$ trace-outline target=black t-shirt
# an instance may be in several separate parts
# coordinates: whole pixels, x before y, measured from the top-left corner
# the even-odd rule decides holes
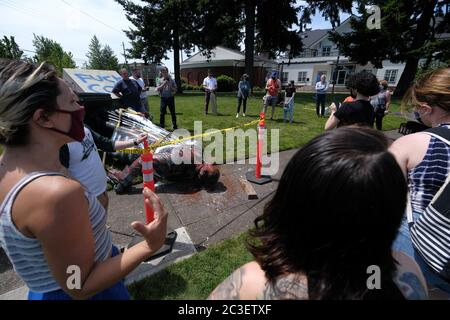
[[[296,94],[296,88],[294,87],[287,87],[285,91],[286,91],[286,97],[292,97],[295,92]]]
[[[127,80],[122,79],[117,82],[112,91],[112,92],[116,94],[121,93],[122,95],[122,102],[126,108],[130,108],[130,107],[136,111],[141,112],[142,106],[140,100],[140,96],[142,89],[139,84],[135,80],[131,79]]]
[[[353,125],[357,125],[373,127],[374,121],[374,113],[373,108],[369,101],[363,100],[355,100],[357,101],[342,104],[340,108],[333,115],[340,120],[338,127]]]

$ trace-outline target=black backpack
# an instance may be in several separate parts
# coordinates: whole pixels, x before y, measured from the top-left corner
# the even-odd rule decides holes
[[[445,279],[450,280],[450,175],[448,175],[445,182],[425,210],[415,222],[413,222],[411,209],[409,205],[407,212],[412,243],[414,247],[425,261],[429,267]],[[423,131],[426,133],[450,145],[450,130],[443,127],[438,127]]]

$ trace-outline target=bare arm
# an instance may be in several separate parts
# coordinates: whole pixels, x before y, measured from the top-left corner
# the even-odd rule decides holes
[[[337,110],[337,108],[335,104],[333,102],[332,105],[330,107],[332,112],[326,123],[324,128],[326,131],[331,130],[335,128],[339,125],[340,120],[334,115]]]
[[[146,189],[145,194],[147,201],[151,201],[157,213],[155,222],[147,226],[135,221],[132,226],[145,237],[146,241],[140,243],[120,255],[102,262],[94,262],[94,242],[91,225],[88,215],[88,205],[81,186],[77,183],[59,177],[59,182],[53,183],[53,189],[46,193],[47,197],[42,197],[38,206],[34,206],[33,218],[29,224],[29,229],[42,245],[51,272],[62,289],[75,299],[86,299],[105,289],[109,288],[123,278],[144,260],[149,257],[161,247],[165,239],[167,219],[167,215],[156,196]],[[78,266],[81,271],[81,290],[70,290],[67,286],[67,281],[70,275],[66,272],[69,266]]]
[[[422,161],[426,154],[430,140],[430,136],[426,134],[420,133],[416,133],[414,134],[407,135],[398,139],[390,146],[389,150],[394,156],[403,172],[406,178],[407,174],[407,171],[414,168]]]
[[[256,262],[251,262],[238,269],[218,286],[209,296],[209,300],[256,300],[285,299],[307,299],[308,293],[306,277],[302,275],[290,275],[281,277],[273,284],[268,283],[267,279],[264,272]]]
[[[386,91],[386,111],[389,111],[389,109],[391,101],[391,93],[390,91]]]
[[[428,299],[428,295],[426,282],[424,277],[419,267],[416,262],[406,255],[401,252],[393,251],[393,256],[398,263],[397,271],[394,277],[394,281],[406,299],[411,300],[424,300]]]
[[[148,138],[148,135],[144,134],[146,135],[142,135],[138,138],[132,140],[124,141],[115,141],[114,144],[114,150],[122,150],[130,148],[136,147],[136,143],[138,145]]]

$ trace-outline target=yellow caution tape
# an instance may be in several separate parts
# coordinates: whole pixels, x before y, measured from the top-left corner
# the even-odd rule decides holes
[[[242,125],[224,129],[218,130],[211,132],[192,136],[185,138],[167,142],[162,143],[167,137],[167,136],[158,141],[153,144],[147,149],[133,148],[115,151],[119,153],[132,154],[142,154],[154,151],[155,150],[160,147],[177,144],[181,143],[181,142],[193,140],[207,136],[213,135],[218,133],[222,133],[226,132],[240,128],[254,125],[259,123],[262,119],[259,119]]]

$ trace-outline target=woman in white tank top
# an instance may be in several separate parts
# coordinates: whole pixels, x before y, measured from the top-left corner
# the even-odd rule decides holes
[[[0,59],[0,142],[4,147],[4,152],[0,159],[0,243],[18,272],[31,290],[30,299],[87,299],[91,298],[126,299],[129,295],[120,281],[143,261],[153,255],[164,244],[167,222],[167,216],[158,198],[148,190],[144,192],[146,199],[154,206],[156,219],[152,224],[146,226],[140,222],[133,222],[132,227],[146,239],[122,254],[113,249],[110,235],[106,228],[106,212],[92,195],[85,194],[80,184],[56,173],[60,170],[59,150],[62,145],[74,141],[81,141],[84,135],[83,124],[84,109],[79,106],[72,90],[45,65],[37,67],[24,62]]]

